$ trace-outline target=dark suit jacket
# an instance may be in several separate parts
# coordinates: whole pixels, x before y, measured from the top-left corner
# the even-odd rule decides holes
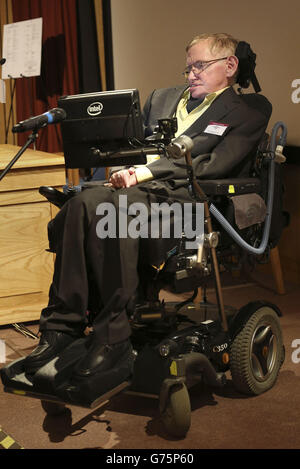
[[[241,96],[237,95],[235,91],[230,87],[217,97],[205,113],[192,125],[184,133],[193,139],[194,146],[192,150],[193,165],[196,176],[201,179],[217,179],[221,178],[249,176],[249,172],[258,144],[265,132],[270,115],[261,110],[249,106]],[[165,118],[173,116],[179,101],[186,86],[156,90],[150,95],[145,104],[143,112],[146,136],[152,134],[159,118]],[[173,160],[164,156],[159,159],[147,165],[155,179],[172,180],[176,183],[186,180],[186,169],[179,164],[185,163],[185,159]],[[211,121],[228,125],[225,132],[222,136],[205,133],[205,129]],[[271,106],[264,96],[259,96],[263,101],[262,106],[267,102]]]

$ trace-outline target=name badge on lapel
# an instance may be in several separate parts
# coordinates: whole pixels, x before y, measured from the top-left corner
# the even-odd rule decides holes
[[[207,126],[204,131],[204,133],[212,134],[215,135],[222,136],[228,127],[230,125],[221,123],[213,122],[211,120]]]

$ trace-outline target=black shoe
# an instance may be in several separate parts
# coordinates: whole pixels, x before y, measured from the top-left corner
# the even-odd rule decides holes
[[[60,208],[72,197],[76,194],[76,191],[71,190],[66,194],[50,186],[41,186],[39,189],[40,194],[44,196],[51,203]]]
[[[134,362],[134,356],[130,340],[112,345],[91,344],[85,357],[80,361],[74,370],[69,383],[65,383],[57,389],[57,395],[68,402],[86,406],[93,406],[101,398],[108,393],[109,395],[116,393],[129,386],[133,374]]]
[[[57,354],[67,347],[70,343],[77,339],[77,338],[66,333],[57,331],[48,330],[43,332],[38,346],[25,358],[24,363],[24,368],[26,373],[33,373],[57,356]]]
[[[133,358],[132,346],[129,340],[128,340],[112,345],[104,345],[95,342],[91,344],[86,356],[79,362],[74,371],[73,376],[75,378],[84,378],[89,377],[95,374],[106,372],[118,366],[118,364],[126,358]]]

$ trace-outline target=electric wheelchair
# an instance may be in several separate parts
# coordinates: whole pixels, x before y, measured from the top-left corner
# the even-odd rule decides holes
[[[201,226],[196,238],[197,248],[187,249],[184,233],[164,255],[164,263],[155,266],[147,256],[140,256],[139,270],[141,279],[136,304],[130,314],[134,363],[131,375],[125,374],[123,381],[104,394],[97,387],[97,380],[86,384],[86,395],[77,400],[64,398],[56,391],[68,382],[74,364],[85,348],[88,337],[71,344],[62,354],[60,369],[56,367],[57,360],[52,361],[37,372],[33,380],[28,379],[22,368],[22,358],[0,370],[5,391],[41,399],[43,407],[47,413],[58,414],[69,404],[93,408],[119,392],[131,392],[159,397],[160,416],[168,433],[177,437],[184,437],[188,431],[191,423],[191,407],[188,389],[201,381],[213,387],[222,387],[226,385],[226,372],[230,371],[234,386],[239,392],[251,395],[257,395],[270,389],[275,383],[284,358],[284,348],[279,319],[281,314],[277,306],[257,299],[238,310],[224,305],[222,293],[221,271],[229,271],[267,253],[277,243],[285,221],[278,189],[282,183],[280,179],[280,164],[284,159],[281,151],[285,144],[286,128],[282,122],[275,124],[270,139],[264,138],[256,153],[250,177],[241,179],[200,181],[196,179],[193,173],[190,154],[192,143],[188,137],[182,136],[174,139],[175,124],[173,120],[163,120],[159,123],[156,135],[141,148],[136,147],[134,153],[144,156],[153,146],[153,151],[162,151],[174,158],[184,155],[191,196],[196,204],[201,204],[203,211]],[[217,305],[212,305],[206,301],[196,302],[199,287],[205,289],[211,278],[215,284]],[[249,104],[258,107],[270,117],[271,105],[264,97],[256,94],[243,95]],[[160,298],[161,289],[177,293],[192,292],[190,298],[180,303],[166,302]],[[253,56],[248,56],[246,71],[238,82],[247,87],[246,81],[254,78]],[[147,243],[152,243],[151,250],[157,253],[165,248],[162,240],[141,240],[141,252],[147,252]],[[109,165],[120,164],[120,159],[109,159]]]

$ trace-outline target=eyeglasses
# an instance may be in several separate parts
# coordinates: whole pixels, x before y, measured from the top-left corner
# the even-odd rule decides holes
[[[229,57],[222,57],[224,58],[220,58],[207,61],[197,61],[192,64],[188,65],[185,69],[183,73],[183,74],[186,78],[192,70],[196,76],[198,75],[212,64],[222,60],[225,60]]]

